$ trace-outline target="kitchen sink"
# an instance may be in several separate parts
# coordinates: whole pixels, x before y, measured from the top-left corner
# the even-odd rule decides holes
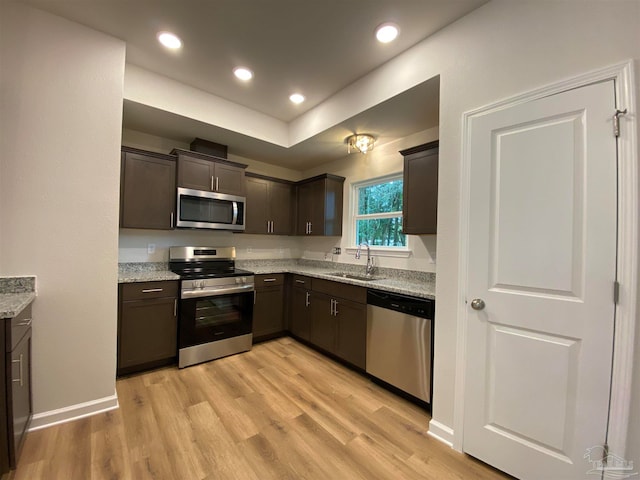
[[[334,273],[329,273],[328,275],[342,278],[363,281],[368,281],[381,280],[384,278],[380,277],[362,275],[348,274],[346,273],[336,272]]]

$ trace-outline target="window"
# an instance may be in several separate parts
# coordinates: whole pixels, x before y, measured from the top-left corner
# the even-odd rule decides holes
[[[406,249],[407,243],[406,235],[402,234],[403,181],[402,174],[392,176],[359,183],[353,185],[354,215],[354,222],[353,227],[355,231],[354,237],[356,246],[365,242],[371,246],[389,247]]]

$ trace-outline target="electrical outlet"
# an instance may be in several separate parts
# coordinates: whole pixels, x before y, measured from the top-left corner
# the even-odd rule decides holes
[[[341,254],[341,248],[339,247],[333,247],[333,251],[332,252],[333,254],[337,254],[337,255]]]
[[[147,246],[147,253],[150,255],[154,254],[156,250],[156,244],[152,243],[149,243]]]

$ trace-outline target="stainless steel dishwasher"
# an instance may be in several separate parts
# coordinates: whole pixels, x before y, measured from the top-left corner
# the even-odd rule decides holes
[[[369,289],[367,295],[367,322],[366,367],[367,373],[431,405],[432,391],[433,323],[434,301]]]

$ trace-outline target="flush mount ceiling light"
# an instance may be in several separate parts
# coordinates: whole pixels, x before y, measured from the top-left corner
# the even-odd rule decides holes
[[[374,147],[375,139],[372,135],[366,134],[355,134],[347,138],[346,142],[348,146],[348,152],[350,155],[352,148],[364,154],[373,149]]]
[[[380,43],[388,43],[394,40],[398,36],[399,32],[399,28],[396,24],[389,22],[384,23],[377,27],[376,32],[376,37]]]
[[[165,47],[173,50],[178,49],[182,46],[182,42],[179,37],[172,33],[168,32],[160,32],[157,37],[159,42]]]
[[[233,71],[234,75],[239,79],[245,81],[247,81],[253,78],[253,72],[247,68],[245,67],[236,67]]]
[[[291,95],[290,94],[289,100],[295,104],[299,104],[305,101],[305,96],[299,93],[295,93]]]

